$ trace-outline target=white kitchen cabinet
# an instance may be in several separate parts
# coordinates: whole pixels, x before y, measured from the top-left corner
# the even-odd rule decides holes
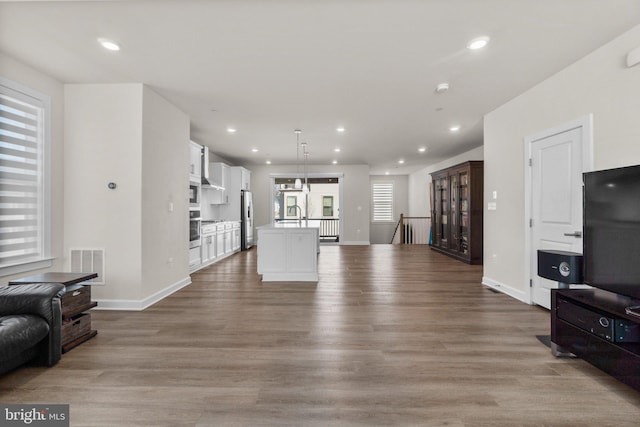
[[[216,239],[217,233],[210,233],[202,236],[202,244],[201,248],[202,252],[202,264],[208,263],[216,259]]]
[[[233,223],[229,222],[225,222],[224,241],[224,251],[225,255],[233,252]]]
[[[224,241],[225,243],[225,223],[223,222],[217,224],[216,233],[216,242],[217,258],[222,258],[225,254],[225,249],[224,251],[225,246]]]
[[[203,147],[193,141],[190,141],[189,152],[189,169],[190,179],[196,181],[200,182],[201,178],[202,168],[202,151]]]
[[[262,281],[318,281],[318,268],[319,228],[295,224],[276,224],[257,227],[258,238],[257,245],[257,272],[262,275]]]
[[[244,168],[240,168],[241,180],[241,189],[244,190],[250,191],[250,178],[251,172],[248,170]]]
[[[250,171],[242,167],[235,166],[228,168],[228,173],[225,187],[226,189],[226,197],[227,203],[221,207],[220,214],[225,220],[236,221],[241,221],[241,190],[249,190],[250,186]]]
[[[239,222],[235,222],[233,223],[232,234],[232,251],[235,252],[239,251],[241,248],[241,233],[240,224]]]
[[[213,162],[209,164],[209,179],[211,184],[220,187],[225,188],[227,182],[227,178],[229,166],[223,163],[219,162]]]
[[[225,204],[229,203],[228,190],[227,191],[229,166],[223,163],[217,162],[213,162],[209,164],[209,180],[212,187],[207,191],[210,191],[210,204]]]
[[[190,271],[194,271],[215,263],[241,250],[241,236],[240,223],[236,221],[232,222],[218,222],[213,224],[209,223],[202,226],[202,232],[201,239],[202,243],[200,247],[190,249]]]

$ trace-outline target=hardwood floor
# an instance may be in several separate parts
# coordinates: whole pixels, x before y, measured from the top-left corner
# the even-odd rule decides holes
[[[256,273],[256,250],[240,253],[193,275],[191,285],[142,312],[93,311],[93,321],[99,336],[64,355],[60,363],[52,368],[24,368],[0,378],[0,403],[70,403],[71,426],[414,426],[636,426],[640,417],[640,394],[578,359],[555,359],[536,336],[549,334],[549,312],[481,287],[482,266],[469,266],[420,246],[323,246],[319,259],[321,280],[317,283],[262,283]]]

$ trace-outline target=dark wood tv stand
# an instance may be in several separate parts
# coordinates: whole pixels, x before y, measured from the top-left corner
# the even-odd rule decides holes
[[[606,325],[609,319],[614,320],[616,327],[623,325],[633,333],[640,329],[640,317],[625,313],[627,307],[640,305],[640,301],[598,289],[553,289],[552,293],[551,322],[551,337],[552,347],[556,347],[563,353],[572,353],[635,389],[640,391],[640,342],[622,342],[619,335],[610,336],[600,322]],[[575,317],[566,315],[566,313],[582,313]],[[631,338],[632,341],[639,340]]]

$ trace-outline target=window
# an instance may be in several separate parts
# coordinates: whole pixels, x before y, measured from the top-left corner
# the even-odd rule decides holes
[[[332,217],[334,216],[333,201],[333,196],[323,196],[323,217]]]
[[[50,108],[50,100],[45,96],[6,79],[0,78],[0,275],[7,275],[50,266],[50,228],[49,197],[45,172],[49,170],[48,163],[48,132]]]
[[[372,217],[374,222],[380,221],[381,222],[393,222],[393,183],[372,183],[372,205],[373,213]]]
[[[287,216],[290,217],[297,217],[297,211],[296,207],[297,201],[297,197],[293,196],[288,196],[286,197],[287,209]]]

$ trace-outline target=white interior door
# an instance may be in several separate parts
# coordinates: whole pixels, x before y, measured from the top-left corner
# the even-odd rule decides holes
[[[537,249],[559,250],[578,253],[582,253],[582,172],[588,168],[584,160],[588,157],[583,155],[584,126],[579,126],[556,133],[552,133],[530,141],[531,193],[531,229],[530,268],[533,303],[550,309],[550,289],[558,287],[559,283],[537,276]]]

